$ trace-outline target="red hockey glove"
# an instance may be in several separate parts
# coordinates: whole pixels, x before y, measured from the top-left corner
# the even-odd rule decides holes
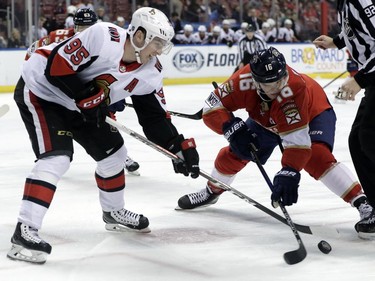
[[[176,173],[181,173],[185,175],[185,176],[189,176],[189,173],[192,178],[197,178],[199,175],[199,155],[197,151],[195,142],[193,138],[188,139],[184,139],[183,135],[179,135],[170,143],[169,147],[169,151],[177,155],[177,156],[184,161],[178,160],[172,160],[173,166]]]

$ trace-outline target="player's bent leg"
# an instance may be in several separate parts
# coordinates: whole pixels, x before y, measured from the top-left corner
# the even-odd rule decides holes
[[[97,167],[95,175],[98,188],[99,188],[99,197],[103,212],[102,220],[106,223],[105,228],[111,231],[125,231],[134,230],[140,232],[150,232],[148,218],[140,214],[128,210],[124,208],[124,204],[125,175],[122,163],[126,156],[126,149],[123,145],[121,148],[111,155],[104,159],[97,162]]]
[[[364,194],[361,186],[356,179],[353,173],[342,163],[336,162],[336,160],[326,145],[322,143],[314,143],[312,147],[313,151],[312,156],[305,168],[308,173],[316,179],[321,181],[326,186],[334,193],[345,201],[349,203],[358,210],[360,217],[360,221],[355,226],[356,231],[359,232],[359,224],[363,224],[361,228],[362,232],[366,231],[366,227],[363,226],[365,220],[369,225],[368,232],[375,236],[375,223],[370,218],[370,216],[373,212],[373,208],[368,202],[366,195]],[[358,237],[362,238],[360,233]],[[374,226],[371,225],[373,222]]]

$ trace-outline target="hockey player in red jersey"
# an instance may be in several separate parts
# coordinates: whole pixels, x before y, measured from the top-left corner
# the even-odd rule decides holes
[[[12,247],[7,256],[12,259],[20,260],[36,263],[44,263],[52,249],[51,245],[38,236],[45,215],[53,199],[58,182],[69,168],[73,155],[73,140],[80,144],[96,162],[95,178],[98,189],[103,221],[107,230],[116,231],[134,230],[141,232],[149,232],[149,221],[147,217],[124,208],[124,198],[125,178],[123,163],[127,153],[123,138],[119,132],[105,122],[105,118],[109,115],[109,106],[130,96],[146,137],[159,145],[180,156],[181,160],[172,162],[174,171],[195,178],[199,176],[199,156],[192,138],[186,139],[173,124],[166,108],[166,102],[163,90],[163,70],[157,56],[168,52],[173,45],[171,41],[174,35],[174,31],[167,17],[158,9],[143,7],[134,12],[129,28],[125,30],[111,23],[104,22],[98,23],[60,43],[54,43],[37,49],[33,55],[23,64],[22,77],[24,84],[18,82],[14,97],[30,137],[37,160],[30,175],[26,178],[23,197],[15,231],[11,239]],[[32,253],[31,257],[23,254],[25,248]]]
[[[89,9],[84,8],[82,9],[78,9],[75,14],[73,19],[74,23],[74,28],[58,29],[50,32],[47,36],[40,39],[36,41],[27,49],[27,53],[25,59],[28,60],[31,55],[40,47],[48,45],[52,43],[57,43],[65,40],[71,37],[76,33],[84,30],[97,22],[97,16],[95,12]]]
[[[368,203],[360,185],[350,171],[344,164],[337,161],[332,153],[336,119],[334,111],[327,99],[325,92],[318,83],[306,75],[298,73],[287,65],[283,55],[271,46],[268,50],[257,51],[248,64],[236,72],[207,98],[203,111],[203,120],[206,125],[215,132],[223,135],[229,141],[229,145],[220,150],[215,161],[212,176],[228,184],[232,183],[236,174],[244,168],[249,162],[255,160],[250,148],[250,144],[257,149],[257,156],[262,164],[266,163],[273,150],[278,144],[278,137],[282,142],[283,150],[280,171],[275,175],[273,183],[274,187],[271,197],[272,204],[280,200],[287,206],[297,202],[300,177],[300,171],[304,168],[314,179],[319,180],[338,196],[353,206],[358,208],[361,219],[372,212],[372,208]],[[180,209],[191,209],[216,203],[220,194],[224,191],[208,180],[207,187],[200,191],[180,197],[178,203]],[[240,109],[245,109],[248,113],[249,117],[246,121],[234,116],[233,112]]]

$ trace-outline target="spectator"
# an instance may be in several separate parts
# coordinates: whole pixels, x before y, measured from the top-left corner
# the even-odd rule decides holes
[[[258,30],[261,28],[262,24],[262,19],[261,21],[258,17],[258,10],[254,8],[253,8],[249,10],[248,9],[248,13],[246,17],[245,16],[245,21],[252,25]]]
[[[8,48],[25,48],[25,45],[22,39],[21,40],[21,35],[20,31],[16,28],[14,28],[11,33],[11,37],[8,40]]]
[[[98,22],[109,22],[110,20],[108,16],[109,15],[106,15],[105,9],[102,7],[100,7],[98,8],[96,13],[98,18]]]
[[[77,9],[83,9],[83,8],[92,10],[93,12],[94,10],[94,4],[93,6],[92,1],[88,0],[83,0],[82,2],[76,5]]]
[[[183,9],[183,1],[179,0],[171,0],[170,3],[171,6],[172,18],[174,13],[175,14],[179,17],[181,16]]]
[[[7,48],[7,43],[3,35],[0,33],[0,49]]]
[[[174,29],[176,35],[177,34],[183,29],[182,26],[179,14],[175,12],[172,12],[171,19],[171,23]]]

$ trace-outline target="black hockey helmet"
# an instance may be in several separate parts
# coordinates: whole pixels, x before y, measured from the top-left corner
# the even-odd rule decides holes
[[[97,16],[95,12],[90,9],[86,8],[82,8],[77,10],[74,16],[74,25],[81,26],[89,26],[95,24],[97,21]]]
[[[264,50],[258,51],[251,57],[250,61],[250,65],[252,73],[253,78],[256,82],[261,83],[270,83],[275,82],[281,79],[287,75],[286,62],[284,57],[275,47],[271,47]]]
[[[254,25],[250,24],[249,23],[245,30],[247,32],[255,32],[256,31],[256,27]]]

